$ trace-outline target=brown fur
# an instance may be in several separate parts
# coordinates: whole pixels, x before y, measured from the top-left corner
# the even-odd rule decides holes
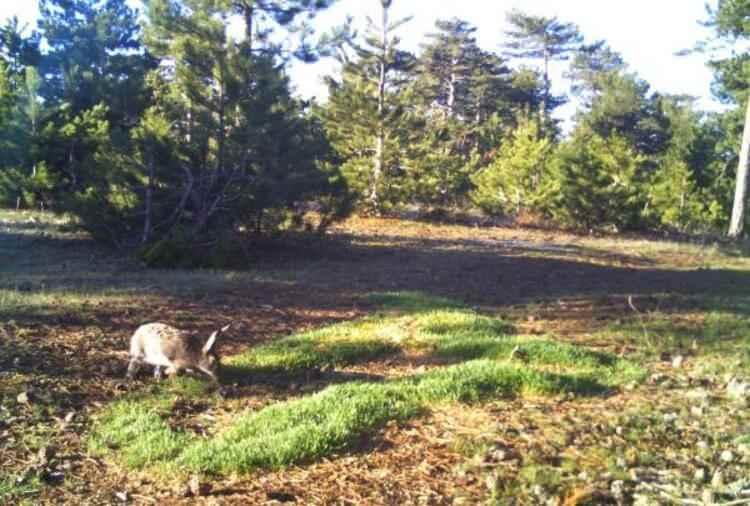
[[[143,325],[136,330],[131,339],[130,346],[130,363],[128,369],[128,378],[134,376],[141,363],[148,363],[155,367],[154,373],[157,378],[161,378],[161,368],[165,366],[167,375],[176,374],[183,370],[200,371],[217,380],[219,364],[219,357],[216,351],[215,341],[220,332],[227,330],[228,326],[214,333],[205,343],[199,338],[184,331],[163,323],[156,322]]]

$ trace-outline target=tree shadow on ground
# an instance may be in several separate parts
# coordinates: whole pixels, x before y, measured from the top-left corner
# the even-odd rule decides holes
[[[680,311],[682,302],[695,296],[712,297],[709,308],[750,316],[750,305],[728,300],[727,296],[750,297],[750,272],[722,269],[681,270],[655,267],[650,259],[610,254],[576,245],[545,247],[524,242],[402,237],[391,234],[353,236],[341,233],[320,240],[296,242],[288,248],[283,241],[266,247],[267,256],[246,272],[150,270],[109,250],[77,237],[46,236],[31,250],[17,249],[14,254],[17,269],[7,268],[0,287],[19,297],[45,295],[52,298],[46,303],[0,307],[0,315],[21,325],[38,324],[60,333],[92,325],[116,337],[124,350],[130,333],[142,322],[160,320],[207,333],[231,320],[239,323],[225,344],[230,352],[309,326],[356,318],[379,307],[367,297],[374,292],[411,291],[449,298],[494,312],[522,304],[585,299],[604,304],[614,301],[625,309],[627,296],[633,296],[648,311],[647,300],[672,300],[674,312]],[[65,294],[83,293],[99,302],[72,308],[66,305]],[[14,241],[14,232],[0,232],[0,241]],[[623,265],[604,265],[601,260],[613,260]],[[127,302],[113,300],[121,295]]]

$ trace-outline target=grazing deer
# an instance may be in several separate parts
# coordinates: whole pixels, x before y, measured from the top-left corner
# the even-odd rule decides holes
[[[215,350],[216,341],[219,335],[229,329],[230,325],[213,332],[204,345],[198,337],[163,323],[148,323],[140,326],[131,337],[130,346],[130,360],[126,377],[131,380],[143,362],[155,366],[154,375],[159,381],[162,376],[162,368],[167,368],[164,372],[168,375],[176,374],[182,370],[203,372],[218,383],[219,357]]]

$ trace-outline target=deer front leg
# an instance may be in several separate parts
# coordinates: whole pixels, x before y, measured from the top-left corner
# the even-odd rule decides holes
[[[136,357],[132,357],[129,363],[126,375],[126,379],[131,380],[135,377],[140,367],[140,360]]]

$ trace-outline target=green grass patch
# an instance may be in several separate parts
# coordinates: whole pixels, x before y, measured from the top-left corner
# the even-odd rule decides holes
[[[326,367],[337,367],[366,362],[404,351],[419,351],[456,362],[479,359],[507,359],[514,348],[519,347],[525,360],[531,365],[559,372],[574,370],[579,376],[584,374],[604,378],[606,384],[613,385],[640,379],[644,373],[642,368],[630,362],[605,353],[596,352],[582,347],[537,337],[515,336],[513,326],[500,318],[478,314],[457,304],[450,304],[443,299],[407,292],[403,294],[396,293],[376,294],[369,297],[392,309],[399,308],[395,313],[380,314],[357,321],[338,324],[286,337],[225,359],[224,373],[228,378],[237,379],[257,373],[291,373]]]
[[[399,351],[399,347],[392,336],[386,335],[383,330],[384,322],[376,318],[335,325],[283,338],[271,343],[253,348],[247,352],[228,358],[224,361],[225,367],[223,372],[231,376],[240,376],[244,374],[280,372],[296,372],[308,369],[349,365],[372,360]]]
[[[367,300],[378,305],[383,309],[387,311],[399,311],[403,313],[411,313],[422,312],[439,309],[462,308],[467,308],[464,304],[450,299],[431,295],[420,292],[412,291],[404,291],[400,292],[383,292],[370,294]]]
[[[507,398],[527,394],[554,394],[566,392],[589,394],[605,392],[606,386],[589,378],[557,374],[485,359],[437,369],[418,376],[379,383],[354,383],[332,386],[316,394],[270,406],[261,410],[238,415],[233,422],[213,438],[202,440],[171,428],[168,422],[169,406],[164,404],[163,397],[118,401],[109,406],[98,418],[90,448],[97,453],[115,451],[125,465],[132,468],[156,466],[168,475],[187,471],[215,474],[242,472],[257,468],[272,468],[314,460],[351,447],[392,420],[399,421],[412,417],[438,402],[477,402],[488,399]]]
[[[606,392],[609,387],[645,375],[640,367],[611,355],[536,337],[513,336],[513,327],[499,318],[482,315],[455,304],[446,306],[443,300],[411,293],[372,296],[395,311],[290,336],[225,359],[228,376],[266,372],[293,372],[312,368],[347,365],[402,351],[418,351],[454,360],[457,364],[440,367],[419,375],[373,383],[354,382],[329,387],[319,393],[238,414],[207,440],[174,428],[169,424],[174,399],[206,396],[196,383],[177,382],[148,395],[120,400],[107,407],[97,420],[89,446],[96,453],[114,453],[129,468],[155,467],[167,475],[188,472],[227,474],[261,468],[273,468],[315,460],[353,447],[391,421],[400,421],[413,417],[439,403],[470,403],[528,395],[551,395],[565,393],[594,395]],[[508,361],[508,354],[517,345],[523,352],[523,360]]]
[[[37,494],[40,490],[42,486],[40,479],[36,476],[32,476],[26,479],[19,481],[18,477],[10,474],[0,474],[0,503],[5,504],[33,504],[29,497]]]
[[[624,321],[612,324],[598,334],[599,338],[615,342],[622,342],[636,345],[641,349],[641,353],[648,356],[664,352],[673,352],[677,350],[691,348],[695,345],[708,364],[714,359],[718,368],[728,371],[740,369],[750,370],[750,301],[743,299],[727,300],[707,297],[697,300],[698,306],[690,311],[672,313],[658,311],[645,313],[638,317],[631,317]],[[726,361],[727,357],[732,357],[731,365]]]

